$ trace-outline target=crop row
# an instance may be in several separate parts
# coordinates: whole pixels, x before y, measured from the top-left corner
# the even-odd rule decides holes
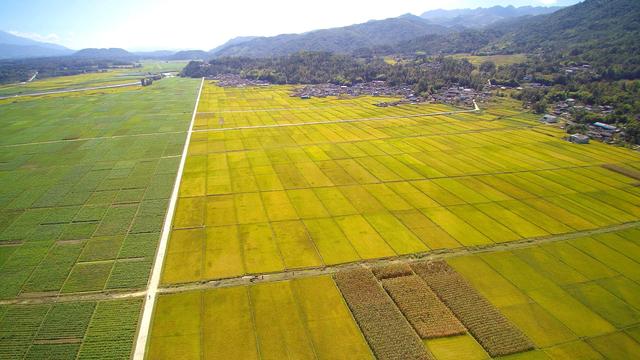
[[[466,333],[466,329],[453,314],[440,300],[421,278],[415,275],[409,275],[400,277],[390,278],[382,280],[382,284],[384,288],[421,338],[425,339],[459,335]]]
[[[430,263],[425,262],[412,265],[414,270],[449,308],[491,356],[502,356],[533,349],[534,345],[530,341],[521,331],[512,324],[489,302],[481,295],[459,274],[444,262],[438,262]]]
[[[378,359],[431,359],[432,357],[427,351],[419,338],[410,325],[380,285],[369,269],[355,269],[337,273],[334,278],[354,317],[358,323],[371,348]]]

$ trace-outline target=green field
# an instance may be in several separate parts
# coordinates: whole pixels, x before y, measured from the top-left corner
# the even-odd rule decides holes
[[[174,182],[198,85],[197,80],[165,79],[145,88],[125,88],[103,92],[82,92],[8,101],[1,103],[3,133],[0,137],[0,182],[3,188],[0,198],[0,300],[7,301],[80,294],[90,299],[92,293],[132,291],[146,288],[169,198]],[[129,356],[142,301],[139,297],[128,303],[131,311],[121,313],[120,302],[98,303],[85,337],[86,324],[73,335],[68,345],[63,341],[48,342],[37,334],[38,324],[51,313],[48,305],[9,305],[2,321],[6,322],[0,337],[0,349],[23,354],[29,359],[43,358],[44,354],[79,353],[81,358],[105,358],[102,352],[113,350],[113,359]],[[116,331],[121,324],[129,324],[129,336],[121,338]],[[73,318],[75,309],[71,306],[59,318]],[[27,328],[12,325],[23,317]],[[104,320],[98,311],[104,308]],[[87,344],[94,335],[95,344]]]
[[[0,85],[0,96],[7,96],[63,90],[67,90],[87,88],[123,84],[137,82],[147,73],[178,72],[188,63],[185,61],[140,61],[140,68],[113,69],[103,72],[90,73],[68,76],[47,78],[41,79],[37,78],[32,82],[21,84],[14,84]]]
[[[140,298],[129,300],[66,302],[52,305],[48,304],[36,305],[14,305],[0,308],[0,357],[4,359],[110,359],[115,360],[128,358],[131,351],[131,345],[135,335],[142,302]]]
[[[526,54],[499,55],[493,55],[477,56],[465,54],[457,54],[452,56],[453,58],[460,59],[466,59],[474,65],[477,66],[481,65],[484,62],[489,61],[494,62],[497,66],[504,65],[508,65],[522,63],[526,62],[527,58]]]

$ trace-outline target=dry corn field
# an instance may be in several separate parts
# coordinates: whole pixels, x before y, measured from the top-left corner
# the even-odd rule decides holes
[[[370,270],[364,269],[356,269],[341,272],[335,275],[335,281],[362,331],[377,358],[381,360],[406,360],[433,359],[422,344],[420,339],[378,282]]]
[[[383,286],[418,334],[423,339],[451,336],[464,334],[467,331],[453,314],[438,298],[420,277],[416,275],[410,275],[382,280]]]
[[[467,281],[445,262],[440,261],[431,263],[425,262],[412,265],[414,270],[452,311],[491,356],[503,356],[532,349],[535,347],[526,336],[512,324],[490,303],[471,286]]]
[[[403,263],[394,263],[396,264],[391,264],[379,266],[374,267],[372,270],[377,279],[380,280],[399,277],[404,276],[412,275],[413,271],[409,264]]]

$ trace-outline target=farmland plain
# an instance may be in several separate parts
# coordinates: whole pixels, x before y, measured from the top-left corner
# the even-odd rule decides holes
[[[198,85],[196,80],[171,78],[158,82],[151,87],[137,87],[13,99],[0,102],[3,131],[0,137],[0,268],[0,301],[4,304],[0,313],[0,357],[14,359],[69,358],[119,359],[129,357],[143,298],[111,300],[105,294],[145,290],[178,165]],[[64,78],[49,81],[66,83],[74,79]]]
[[[195,118],[173,220],[145,354],[147,359],[341,359],[399,358],[392,340],[371,337],[392,333],[380,326],[381,319],[392,318],[424,359],[489,358],[492,346],[481,332],[466,328],[459,312],[452,313],[408,265],[427,260],[444,259],[488,312],[505,319],[501,326],[523,333],[517,352],[506,358],[625,358],[640,351],[640,263],[640,193],[637,180],[602,165],[640,170],[639,153],[597,143],[577,145],[564,141],[560,130],[539,124],[536,118],[503,99],[482,105],[479,112],[438,104],[410,105],[382,108],[372,104],[389,99],[377,97],[314,98],[305,100],[290,96],[290,86],[222,88],[206,80]],[[0,100],[3,128],[0,145],[0,357],[23,359],[120,359],[130,357],[149,278],[200,82],[170,77],[146,86]],[[338,271],[372,269],[368,292],[346,294],[336,282]],[[421,323],[428,315],[415,301],[437,303],[445,317],[440,324]],[[405,265],[384,275],[375,266],[389,263]],[[387,315],[378,317],[367,310],[380,306]],[[414,297],[419,290],[432,295]]]
[[[165,62],[153,61],[141,61],[140,67],[134,68],[113,69],[102,72],[87,73],[75,75],[45,78],[30,82],[18,84],[9,84],[0,86],[0,97],[64,90],[68,90],[134,83],[139,82],[140,78],[147,73],[174,72],[180,71],[187,63],[184,61],[169,61]]]
[[[410,313],[404,326],[394,305],[381,286],[371,285],[359,295],[356,284],[338,301],[335,281],[317,273],[373,267],[387,261],[413,263],[421,258],[442,257],[480,295],[507,329],[524,334],[510,359],[628,358],[638,351],[637,330],[640,311],[638,307],[640,194],[636,180],[602,166],[608,164],[639,170],[640,157],[636,152],[596,143],[584,146],[564,142],[561,131],[538,124],[537,119],[504,100],[482,105],[482,112],[467,112],[444,105],[408,105],[390,108],[375,108],[376,98],[315,98],[303,100],[289,96],[290,86],[221,88],[207,81],[198,108],[162,275],[163,290],[155,311],[147,353],[149,359],[175,358],[194,359],[239,358],[391,359],[404,357],[380,336],[386,332],[370,309],[382,306],[398,327],[411,332]],[[491,345],[474,338],[483,334],[470,331],[460,335],[422,339],[426,353],[415,358],[456,359],[488,359]],[[390,277],[412,276],[393,284],[411,283],[414,289],[424,288],[416,276],[400,272]],[[312,319],[338,316],[340,321],[320,329]],[[302,282],[324,294],[299,291]],[[387,294],[393,298],[404,290],[399,284]],[[345,309],[344,300],[353,316],[330,314]]]
[[[600,167],[604,164],[615,163],[638,166],[640,158],[637,153],[596,143],[581,148],[562,140],[556,131],[538,125],[531,117],[502,109],[477,113],[447,113],[456,110],[442,105],[427,105],[380,108],[371,105],[372,98],[303,100],[289,97],[287,87],[228,89],[209,84],[204,88],[189,149],[163,275],[164,284],[177,284],[346,263],[428,252],[432,250],[464,248],[560,235],[637,221],[640,216],[640,197],[634,180]]]

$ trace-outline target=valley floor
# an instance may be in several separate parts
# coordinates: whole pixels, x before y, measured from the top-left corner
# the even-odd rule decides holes
[[[296,99],[287,86],[224,88],[205,80],[198,100],[199,80],[170,78],[144,88],[120,88],[0,101],[4,130],[0,144],[0,357],[16,359],[123,359],[243,359],[290,358],[361,359],[629,358],[640,351],[640,180],[611,170],[609,165],[640,172],[639,153],[598,143],[578,145],[564,141],[562,131],[538,123],[536,117],[500,103],[482,104],[479,112],[433,104],[376,107],[377,97]],[[175,212],[170,205],[175,185]]]

